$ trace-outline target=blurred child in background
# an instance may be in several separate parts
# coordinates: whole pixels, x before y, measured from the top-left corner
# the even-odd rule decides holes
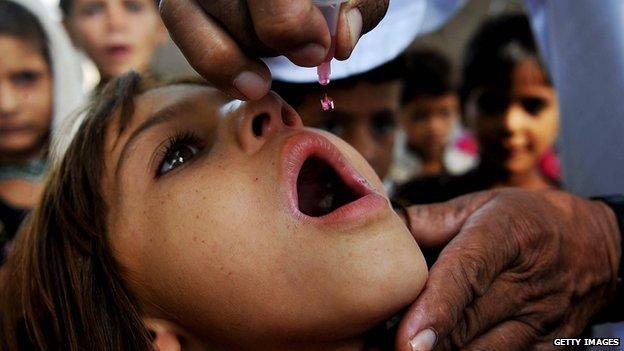
[[[404,79],[405,85],[402,96],[401,124],[405,133],[405,140],[395,166],[392,170],[394,179],[399,183],[404,182],[412,178],[424,176],[433,176],[443,174],[461,174],[474,166],[475,156],[472,150],[463,150],[458,147],[457,139],[470,137],[462,129],[459,124],[460,115],[459,98],[454,87],[451,64],[445,57],[433,50],[420,50],[406,54],[407,72]]]
[[[116,76],[130,70],[135,70],[142,73],[148,72],[152,57],[157,47],[166,42],[168,35],[159,15],[154,1],[148,0],[60,0],[60,6],[63,13],[65,27],[75,45],[86,53],[89,58],[93,61],[99,72],[101,85]]]
[[[79,103],[82,96],[80,79],[70,45],[61,28],[45,17],[41,4],[31,0],[22,0],[16,1],[0,0],[0,85],[0,264],[8,253],[11,242],[20,224],[27,213],[39,200],[47,167],[48,149],[53,125],[73,110]],[[63,74],[63,79],[54,79],[59,74]]]
[[[317,83],[298,84],[294,83],[274,82],[273,89],[295,108],[302,118],[304,125],[326,130],[340,137],[356,149],[370,163],[377,174],[383,181],[388,191],[391,186],[387,178],[393,159],[393,151],[400,108],[400,102],[402,87],[403,59],[399,58],[368,72],[347,78],[333,81],[327,86],[321,86]],[[327,93],[335,102],[335,109],[326,111],[321,109],[320,101]]]
[[[558,182],[543,171],[540,165],[546,154],[551,155],[559,124],[559,111],[555,91],[540,61],[528,20],[524,15],[507,15],[486,22],[478,31],[469,44],[466,55],[462,85],[460,93],[467,124],[473,128],[480,149],[480,162],[476,169],[463,176],[458,177],[444,176],[412,181],[398,190],[397,195],[400,200],[410,203],[424,203],[442,201],[470,192],[497,187],[509,186],[535,189],[558,188]]]

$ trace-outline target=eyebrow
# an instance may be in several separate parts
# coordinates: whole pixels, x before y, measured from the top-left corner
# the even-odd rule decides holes
[[[123,166],[126,159],[127,154],[140,135],[151,128],[161,124],[166,123],[175,118],[180,110],[185,104],[181,102],[180,103],[169,106],[157,112],[151,116],[142,123],[132,133],[126,142],[117,161],[115,172],[115,177],[118,177],[119,173]]]

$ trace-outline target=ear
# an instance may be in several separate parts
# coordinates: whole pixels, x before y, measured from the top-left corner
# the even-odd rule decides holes
[[[181,337],[176,331],[177,329],[175,325],[167,321],[160,319],[148,318],[144,318],[144,322],[150,332],[152,333],[153,337],[152,344],[155,351],[181,351]]]

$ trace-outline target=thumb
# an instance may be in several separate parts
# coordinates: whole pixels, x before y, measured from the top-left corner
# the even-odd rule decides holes
[[[495,190],[474,193],[462,196],[446,202],[427,205],[416,205],[405,208],[406,221],[411,233],[421,248],[432,248],[439,247],[448,243],[460,230],[464,224],[467,218],[481,207],[499,192]]]

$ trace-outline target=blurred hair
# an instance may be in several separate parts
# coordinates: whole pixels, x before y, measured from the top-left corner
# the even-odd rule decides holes
[[[358,84],[362,82],[366,82],[374,84],[380,84],[400,80],[405,71],[405,66],[403,57],[399,57],[391,61],[378,67],[363,73],[345,78],[331,81],[329,89],[347,90],[353,88]],[[272,88],[279,95],[288,103],[296,108],[303,104],[307,96],[323,94],[328,88],[316,82],[310,83],[293,83],[281,81],[273,81]]]
[[[123,130],[133,112],[135,96],[149,89],[136,73],[130,72],[110,82],[93,101],[62,159],[54,165],[48,177],[42,198],[17,237],[14,248],[0,278],[0,350],[38,349],[43,350],[152,350],[147,330],[143,323],[137,302],[125,284],[123,270],[113,258],[106,225],[107,207],[102,192],[101,180],[104,172],[105,132],[115,118],[119,116],[119,131]]]
[[[48,39],[42,26],[37,17],[24,7],[13,1],[5,0],[0,0],[0,35],[11,36],[27,42],[37,47],[39,52],[44,58],[50,67],[50,56],[48,46]]]
[[[513,14],[500,16],[486,21],[477,31],[469,42],[466,48],[462,73],[462,83],[460,89],[460,98],[463,106],[471,94],[476,88],[483,87],[495,88],[501,91],[508,91],[511,87],[511,77],[514,67],[521,61],[528,58],[533,58],[540,62],[544,75],[549,76],[541,63],[528,18],[521,14]]]
[[[440,96],[449,93],[454,92],[455,88],[452,81],[452,66],[448,59],[440,53],[434,50],[426,49],[405,53],[406,69],[406,75],[404,79],[404,88],[402,96],[402,103],[404,104],[422,95],[435,96]]]
[[[63,15],[64,18],[68,18],[71,12],[74,0],[59,0],[59,6]]]
[[[70,17],[72,9],[75,4],[75,0],[59,0],[59,6],[61,10],[64,19],[65,18],[66,19]],[[149,1],[152,2],[157,8],[158,4],[158,1]]]

